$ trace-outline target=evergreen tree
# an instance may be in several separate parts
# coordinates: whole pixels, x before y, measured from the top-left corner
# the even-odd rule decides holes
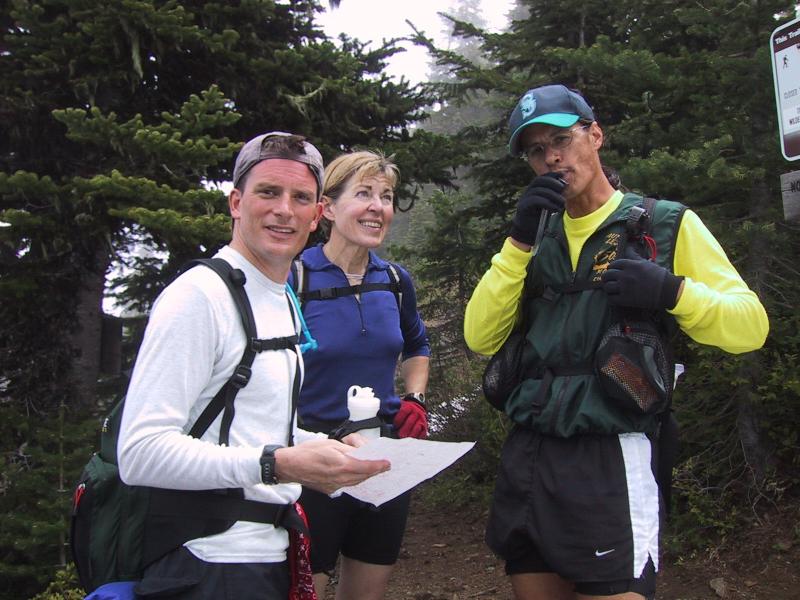
[[[463,342],[463,317],[467,301],[483,266],[475,262],[481,235],[472,211],[475,205],[475,190],[468,163],[456,170],[453,190],[427,188],[417,210],[407,216],[409,228],[392,237],[392,254],[410,268],[418,283],[417,290],[421,313],[425,319],[431,343],[431,372],[428,395],[432,418],[441,429],[446,423],[446,435],[456,437],[459,433],[457,423],[463,422],[462,411],[474,406],[478,391],[476,383],[481,364]],[[496,119],[498,114],[490,94],[481,91],[461,97],[451,92],[462,84],[461,74],[445,60],[431,60],[428,85],[439,96],[447,97],[430,109],[430,118],[422,125],[425,130],[451,135],[463,153],[471,152],[469,142],[463,144],[458,135],[463,129],[479,127]],[[448,35],[445,45],[447,56],[457,56],[463,65],[474,64],[485,68],[488,64],[472,34],[486,27],[479,0],[451,3],[451,10],[440,15]],[[430,49],[434,45],[419,32],[418,40]]]

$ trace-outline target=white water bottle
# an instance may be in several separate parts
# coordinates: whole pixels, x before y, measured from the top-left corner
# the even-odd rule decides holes
[[[377,416],[380,405],[380,399],[375,396],[372,388],[353,385],[348,389],[347,396],[347,402],[350,421],[359,421],[371,418]],[[374,428],[364,429],[357,432],[368,438],[380,438],[380,427]]]

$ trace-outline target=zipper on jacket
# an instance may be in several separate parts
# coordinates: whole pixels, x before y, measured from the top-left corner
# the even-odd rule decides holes
[[[354,298],[356,302],[360,318],[361,323],[361,327],[360,332],[362,336],[366,335],[365,321],[364,320],[363,306],[359,298],[354,295]]]
[[[360,333],[363,337],[367,332],[366,330],[364,316],[362,303],[358,294],[353,294],[352,297],[356,303],[361,325],[360,328]],[[348,286],[351,285],[347,277],[342,268],[337,265],[335,265],[339,270],[341,272],[345,282]],[[368,264],[361,282],[365,283],[370,269]]]
[[[549,426],[549,430],[554,433],[555,427],[558,420],[558,415],[565,396],[566,392],[571,376],[566,376],[565,381],[562,386],[559,392],[558,398],[556,400],[551,416]]]

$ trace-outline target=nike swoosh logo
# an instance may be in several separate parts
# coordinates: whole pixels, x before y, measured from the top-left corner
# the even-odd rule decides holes
[[[615,551],[615,549],[609,549],[611,550],[602,551],[596,550],[595,552],[595,556],[597,557],[601,557],[611,553]]]

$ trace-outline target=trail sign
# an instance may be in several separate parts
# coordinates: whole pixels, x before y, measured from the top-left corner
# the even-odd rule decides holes
[[[800,171],[794,171],[780,175],[784,215],[784,219],[788,222],[800,222]]]
[[[770,38],[771,52],[776,99],[780,129],[781,148],[784,157],[791,161],[800,159],[800,17],[776,28]]]

